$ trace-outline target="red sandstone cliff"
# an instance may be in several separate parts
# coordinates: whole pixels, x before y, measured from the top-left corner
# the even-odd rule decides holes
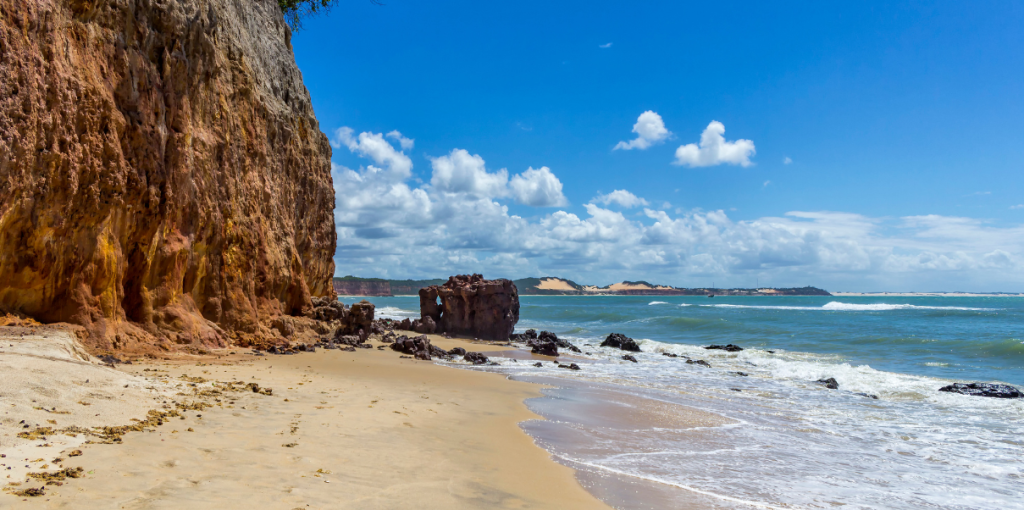
[[[392,296],[392,292],[390,282],[386,281],[350,281],[334,279],[333,284],[333,288],[338,295],[349,296]]]
[[[224,345],[273,335],[268,327],[273,317],[308,313],[312,296],[331,296],[335,240],[329,142],[320,131],[290,46],[290,33],[274,0],[0,0],[0,310],[22,313],[45,322],[70,322],[86,326],[92,349],[149,350],[154,344],[166,349]]]

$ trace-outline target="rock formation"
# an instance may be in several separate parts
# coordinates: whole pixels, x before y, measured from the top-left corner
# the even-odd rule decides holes
[[[511,281],[506,279],[486,280],[479,274],[453,276],[443,285],[433,285],[419,290],[421,311],[420,328],[426,328],[429,320],[435,324],[434,332],[487,340],[507,341],[519,319],[519,303],[517,289]]]
[[[278,335],[269,328],[276,316],[312,314],[312,296],[334,297],[331,285],[336,237],[333,219],[334,194],[330,174],[330,145],[319,127],[290,46],[290,32],[275,0],[0,0],[0,308],[47,322],[69,322],[87,327],[86,346],[100,350],[186,349],[252,342]]]
[[[641,352],[641,348],[634,339],[628,337],[622,334],[616,333],[612,333],[599,345],[602,347],[611,347],[633,352]]]
[[[957,393],[965,395],[998,398],[1024,398],[1024,392],[1012,386],[1003,384],[983,383],[955,383],[940,388],[939,391],[944,392]]]

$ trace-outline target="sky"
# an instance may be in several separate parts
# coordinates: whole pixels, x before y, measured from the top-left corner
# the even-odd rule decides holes
[[[338,239],[336,274],[390,278],[434,278],[473,271],[491,277],[560,276],[590,285],[635,280],[686,287],[818,286],[833,291],[1024,291],[1024,2],[494,2],[389,0],[378,6],[367,0],[344,0],[327,15],[307,19],[291,41],[322,131],[331,139]]]

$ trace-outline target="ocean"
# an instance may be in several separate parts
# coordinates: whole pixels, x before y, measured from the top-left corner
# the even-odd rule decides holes
[[[523,360],[497,358],[498,366],[471,369],[499,371],[515,379],[546,383],[545,396],[526,403],[545,419],[525,422],[522,427],[561,462],[581,470],[581,482],[620,508],[663,508],[666,501],[690,501],[717,508],[1024,508],[1024,400],[991,399],[938,392],[938,388],[952,382],[977,381],[1009,383],[1024,388],[1024,297],[782,297],[522,296],[518,332],[529,328],[551,331],[579,345],[586,353],[578,361],[583,370],[569,371],[549,362],[538,368]],[[378,306],[378,316],[418,316],[418,297],[368,298]],[[635,364],[621,359],[624,352],[597,346],[612,331],[638,339],[642,349]],[[745,348],[739,353],[703,349],[703,345],[732,343]],[[665,356],[665,352],[707,361],[710,368]],[[840,389],[831,391],[814,381],[835,377]]]

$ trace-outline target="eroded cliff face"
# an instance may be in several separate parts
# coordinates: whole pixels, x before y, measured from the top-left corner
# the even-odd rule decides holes
[[[290,46],[290,33],[274,0],[0,0],[0,310],[22,313],[45,322],[68,322],[87,326],[91,348],[129,350],[199,348],[258,340],[274,334],[268,325],[276,316],[309,314],[311,296],[332,296],[335,242],[329,142],[320,131]]]

